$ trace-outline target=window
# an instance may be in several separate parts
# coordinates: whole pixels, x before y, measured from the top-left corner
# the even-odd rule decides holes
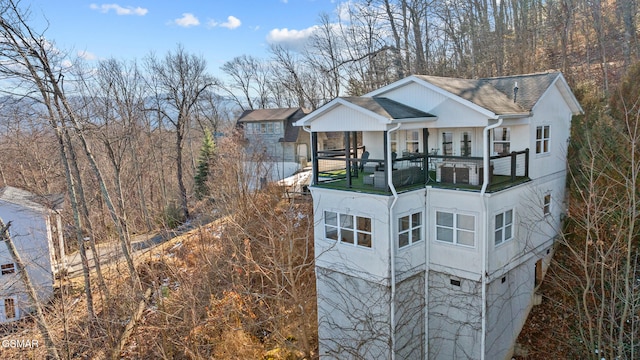
[[[5,318],[6,320],[10,319],[14,319],[16,316],[15,306],[15,302],[13,298],[7,298],[5,299],[4,300],[4,306]]]
[[[550,149],[549,150],[550,132],[550,128],[549,124],[544,126],[540,126],[536,127],[536,154],[544,154],[549,153]]]
[[[494,152],[498,154],[506,154],[510,153],[510,128],[506,127],[502,127],[494,129]]]
[[[437,211],[436,214],[436,240],[466,246],[475,246],[475,216]]]
[[[409,152],[413,152],[418,153],[419,151],[419,131],[417,130],[410,130],[412,131],[407,131],[406,138],[406,150]]]
[[[0,274],[3,275],[11,274],[15,273],[15,264],[13,263],[6,263],[8,264],[4,264],[0,265]]]
[[[513,239],[513,210],[508,210],[495,216],[495,245],[498,245],[509,240]]]
[[[282,132],[282,128],[281,123],[277,122],[274,122],[273,125],[273,133],[276,134],[281,134]]]
[[[543,213],[545,216],[550,214],[551,212],[551,194],[549,193],[544,196],[543,203]]]
[[[466,131],[461,134],[460,143],[460,155],[463,156],[471,156],[471,133]]]
[[[351,215],[328,211],[324,211],[325,234],[325,238],[359,246],[371,248],[372,246],[372,239],[371,220],[370,218]]]
[[[390,135],[390,143],[391,151],[397,153],[397,132],[392,132]]]
[[[443,135],[442,142],[443,155],[453,155],[453,133],[451,132],[443,132],[442,135]]]
[[[401,248],[412,244],[418,242],[422,240],[422,212],[412,214],[398,218],[398,247]]]

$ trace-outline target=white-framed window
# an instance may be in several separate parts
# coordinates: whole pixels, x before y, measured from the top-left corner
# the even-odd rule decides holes
[[[419,140],[420,136],[418,130],[407,130],[406,133],[406,146],[405,148],[408,152],[413,153],[418,153],[420,148],[419,144]]]
[[[513,210],[511,209],[504,212],[500,213],[495,216],[495,238],[494,236],[495,245],[498,245],[510,240],[513,239]]]
[[[397,132],[392,132],[390,135],[390,143],[391,151],[397,153],[397,147],[398,149],[397,142]]]
[[[398,219],[398,247],[401,248],[413,244],[422,240],[423,239],[422,224],[422,212],[418,212],[410,215],[403,216]]]
[[[274,122],[273,125],[273,133],[276,134],[281,134],[282,132],[282,124],[279,122]]]
[[[370,248],[372,247],[372,225],[371,218],[329,211],[324,211],[325,238],[343,243]]]
[[[13,298],[5,298],[3,302],[4,310],[5,320],[15,319],[17,314],[16,315],[15,299]]]
[[[543,126],[536,126],[536,154],[545,154],[550,152],[550,146],[549,148],[550,138],[550,125],[545,125]]]
[[[0,266],[0,275],[6,275],[15,273],[16,270],[15,263],[6,263],[1,265]]]
[[[543,215],[549,215],[551,212],[551,199],[552,201],[551,193],[546,193],[543,199]]]
[[[500,127],[493,130],[494,137],[493,142],[494,153],[501,154],[506,154],[510,153],[510,128],[506,127]]]
[[[443,132],[442,135],[442,143],[443,155],[453,155],[453,133],[451,132]]]
[[[471,138],[471,133],[467,131],[463,131],[460,135],[460,156],[471,156],[471,147],[472,143]]]
[[[475,216],[471,215],[440,211],[436,211],[436,240],[449,243],[471,247],[475,246]]]

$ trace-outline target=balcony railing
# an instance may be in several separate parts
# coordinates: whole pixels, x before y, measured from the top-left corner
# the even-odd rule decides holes
[[[483,157],[471,157],[436,155],[417,153],[407,153],[399,157],[392,156],[391,167],[386,167],[384,159],[371,159],[352,158],[345,156],[344,151],[319,151],[317,155],[317,166],[314,170],[314,185],[339,189],[377,193],[390,193],[387,171],[391,171],[391,180],[397,191],[409,191],[429,185],[439,187],[469,190],[480,190],[483,184],[485,171]],[[490,158],[488,191],[492,193],[528,180],[529,149],[522,151],[492,156]]]

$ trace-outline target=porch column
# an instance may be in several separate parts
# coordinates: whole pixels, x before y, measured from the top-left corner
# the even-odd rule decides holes
[[[350,133],[348,132],[344,132],[344,141],[345,165],[346,173],[347,187],[351,187],[352,183],[351,176],[351,144]]]
[[[312,174],[313,174],[312,179],[312,184],[310,185],[317,185],[318,181],[318,170],[319,172],[318,166],[319,162],[318,161],[318,139],[317,132],[311,132],[312,160],[312,169],[313,167]]]
[[[383,141],[384,147],[383,145],[384,153],[384,189],[389,192],[389,186],[388,181],[389,173],[391,170],[392,165],[390,160],[387,155],[388,151],[388,146],[387,141],[388,131],[385,130],[383,133]]]
[[[428,141],[429,132],[427,128],[423,128],[423,148],[422,167],[425,184],[426,183],[428,178]]]

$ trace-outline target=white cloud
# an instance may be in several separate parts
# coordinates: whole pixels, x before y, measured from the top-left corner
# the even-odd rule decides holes
[[[237,18],[233,16],[229,16],[227,19],[227,21],[219,25],[222,27],[228,28],[229,29],[233,29],[237,28],[241,25],[241,21]]]
[[[103,13],[107,13],[112,10],[118,15],[132,15],[143,16],[148,13],[148,9],[140,7],[133,7],[131,6],[123,7],[117,4],[103,4],[99,5],[95,4],[90,4],[90,9],[97,10]]]
[[[86,51],[78,51],[77,54],[78,57],[83,59],[86,60],[96,60],[97,58],[98,57],[94,54],[90,52]]]
[[[196,26],[200,25],[200,22],[197,17],[196,17],[191,13],[183,13],[181,18],[175,19],[174,23],[182,27],[187,27]]]
[[[266,38],[268,43],[277,45],[281,45],[285,47],[293,49],[298,50],[302,49],[312,35],[318,28],[318,26],[313,26],[308,28],[300,30],[290,29],[285,28],[281,29],[274,29],[270,31]]]
[[[241,26],[241,21],[237,18],[234,16],[228,16],[227,21],[222,23],[220,23],[214,20],[210,20],[208,23],[209,28],[210,27],[224,27],[229,29],[233,29],[237,28]]]

